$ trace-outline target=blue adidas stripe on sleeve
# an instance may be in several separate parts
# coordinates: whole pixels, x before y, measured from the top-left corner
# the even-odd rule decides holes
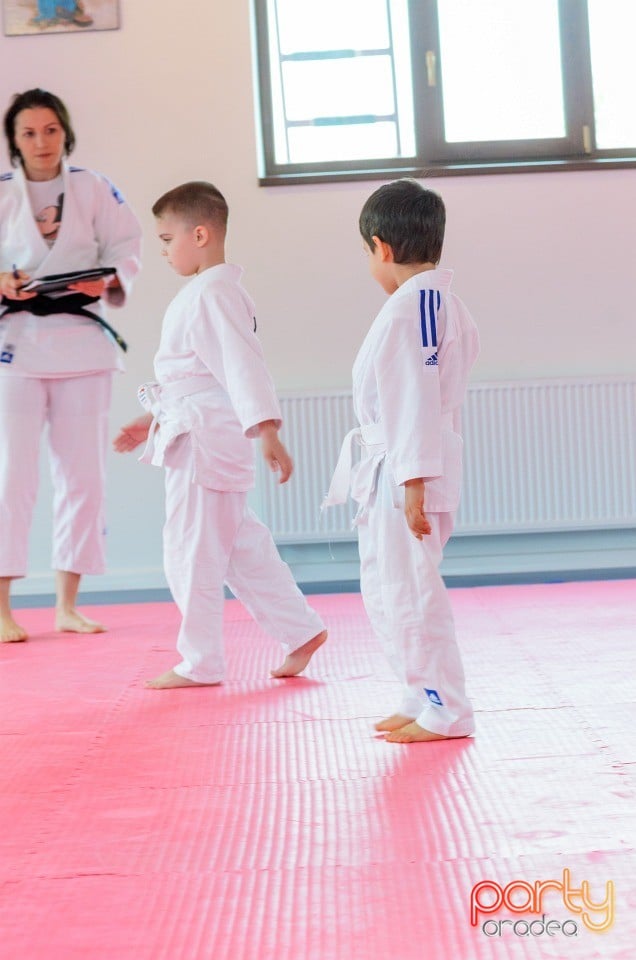
[[[437,317],[441,304],[441,295],[438,290],[420,290],[420,315],[422,339],[422,343],[424,347],[438,347],[437,334]]]

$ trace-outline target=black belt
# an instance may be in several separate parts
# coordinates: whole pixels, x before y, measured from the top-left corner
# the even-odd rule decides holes
[[[100,297],[90,297],[79,292],[60,297],[53,298],[40,294],[26,300],[14,300],[2,296],[1,305],[6,308],[0,319],[7,314],[25,311],[38,316],[43,316],[63,313],[82,316],[93,320],[109,333],[124,352],[128,349],[127,343],[110,324],[97,314],[87,309],[87,305],[98,301]]]

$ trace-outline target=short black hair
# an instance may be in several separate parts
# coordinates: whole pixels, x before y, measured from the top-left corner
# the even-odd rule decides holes
[[[8,143],[10,159],[13,166],[18,166],[22,161],[21,155],[15,143],[15,122],[19,113],[25,109],[42,108],[48,108],[54,112],[65,133],[65,154],[69,155],[75,147],[75,134],[71,123],[69,111],[62,100],[54,94],[40,88],[35,88],[15,95],[4,117],[4,132]]]
[[[371,250],[375,247],[374,236],[391,246],[396,263],[438,263],[441,257],[445,227],[445,206],[440,196],[433,191],[424,188],[415,179],[403,178],[384,185],[375,191],[367,200],[360,215],[359,226],[361,235]]]
[[[220,191],[211,183],[204,181],[192,181],[180,185],[162,195],[154,204],[152,208],[153,215],[158,218],[169,212],[182,218],[192,227],[206,223],[225,230],[228,218],[228,205]]]

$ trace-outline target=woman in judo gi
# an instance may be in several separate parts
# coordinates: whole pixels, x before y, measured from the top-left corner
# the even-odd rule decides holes
[[[90,633],[105,629],[76,610],[76,599],[82,574],[98,574],[104,571],[104,487],[112,372],[123,367],[119,348],[103,326],[102,300],[115,307],[124,304],[140,266],[141,225],[118,191],[105,177],[67,162],[76,140],[65,104],[51,92],[35,88],[15,96],[4,117],[4,129],[13,170],[0,176],[0,425],[3,441],[0,450],[0,642],[25,641],[27,633],[14,619],[10,603],[11,580],[26,575],[29,531],[37,493],[40,438],[45,424],[54,487],[52,564],[56,572],[55,630]],[[24,291],[29,279],[96,267],[114,267],[113,277],[75,284],[54,298]],[[87,304],[99,323],[84,312]]]

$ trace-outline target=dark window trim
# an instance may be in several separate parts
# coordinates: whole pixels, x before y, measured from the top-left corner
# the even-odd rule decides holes
[[[353,181],[367,181],[388,180],[403,177],[412,177],[418,179],[429,179],[439,177],[515,174],[522,173],[539,173],[585,171],[608,171],[622,169],[636,169],[636,158],[621,157],[568,159],[564,160],[544,160],[513,162],[479,163],[461,163],[453,164],[433,163],[423,167],[404,166],[400,168],[394,167],[380,168],[371,170],[354,168],[332,172],[314,170],[305,172],[296,171],[265,175],[258,178],[258,186],[270,187],[317,183],[329,183]]]

